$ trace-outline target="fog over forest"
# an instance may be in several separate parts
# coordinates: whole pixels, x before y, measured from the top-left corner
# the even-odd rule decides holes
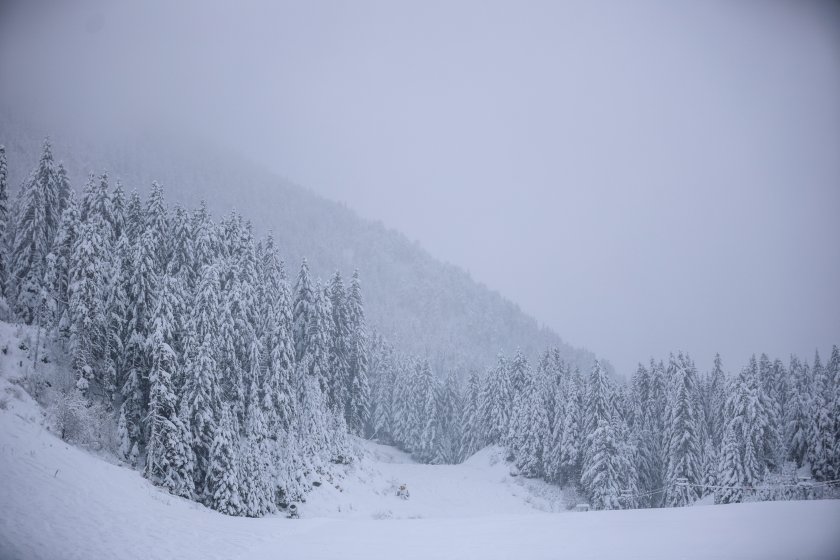
[[[840,3],[817,0],[455,0],[241,0],[0,0],[0,560],[211,560],[301,558],[386,560],[728,559],[840,559],[840,44]]]
[[[501,2],[417,3],[246,3],[235,10],[222,2],[102,2],[91,0],[68,7],[38,3],[5,3],[0,41],[0,97],[13,115],[33,114],[59,141],[73,135],[123,136],[125,129],[177,130],[182,138],[197,138],[253,160],[256,164],[417,240],[434,257],[461,267],[576,347],[585,347],[611,362],[621,376],[629,376],[639,361],[682,349],[707,371],[717,351],[734,372],[757,350],[775,355],[827,353],[840,332],[840,157],[840,75],[837,7],[829,3],[706,3],[684,6],[652,1],[633,4],[527,2],[523,7]]]

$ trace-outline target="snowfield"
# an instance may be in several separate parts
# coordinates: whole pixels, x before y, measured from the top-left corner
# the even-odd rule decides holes
[[[457,466],[420,465],[395,448],[359,440],[361,460],[347,467],[343,479],[323,482],[301,506],[302,518],[294,521],[278,516],[256,519],[227,517],[195,503],[172,496],[147,482],[138,472],[62,442],[45,427],[44,412],[22,388],[8,381],[21,373],[21,350],[9,343],[7,354],[0,355],[0,560],[197,559],[384,559],[388,558],[573,559],[830,559],[840,558],[840,501],[780,502],[649,510],[567,513],[559,489],[541,482],[512,477],[497,448],[488,448]],[[395,495],[397,485],[405,483],[412,495],[406,502]],[[3,324],[3,344],[13,339],[10,326]]]
[[[541,511],[566,511],[558,488],[538,480],[526,480],[510,476],[509,467],[502,459],[502,449],[489,446],[460,465],[429,465],[416,463],[410,456],[397,449],[359,439],[360,450],[363,460],[348,467],[345,477],[333,485],[325,484],[312,493],[301,507],[302,514],[307,517],[331,517],[380,519],[460,518],[512,514],[535,514]],[[410,500],[397,499],[396,492],[400,484],[405,484],[410,492]]]
[[[141,559],[412,558],[590,558],[707,559],[714,558],[763,559],[837,559],[840,553],[840,501],[782,502],[651,510],[574,513],[543,513],[537,509],[551,503],[513,480],[490,448],[460,466],[429,466],[414,464],[402,453],[383,446],[368,444],[365,459],[336,484],[344,491],[325,485],[314,491],[298,521],[279,517],[253,519],[228,517],[159,490],[133,470],[111,464],[57,439],[41,425],[41,413],[20,389],[0,380],[7,407],[0,411],[0,554],[1,559]],[[391,479],[407,483],[412,495],[406,502],[391,493]]]

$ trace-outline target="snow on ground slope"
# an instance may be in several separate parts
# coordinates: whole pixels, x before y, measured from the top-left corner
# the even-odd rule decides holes
[[[134,470],[109,463],[81,449],[65,444],[44,428],[42,410],[20,387],[9,383],[21,362],[16,347],[0,357],[0,560],[128,559],[344,559],[427,558],[534,559],[571,558],[720,559],[835,559],[840,557],[840,501],[758,503],[673,509],[575,513],[540,513],[556,504],[551,496],[537,499],[540,489],[510,476],[496,449],[486,449],[460,466],[419,466],[399,450],[364,442],[365,458],[349,468],[345,478],[336,482],[341,491],[326,482],[311,494],[298,521],[278,516],[259,519],[231,518],[166,493],[148,483]],[[411,500],[402,502],[392,491],[392,483],[408,483]]]
[[[301,507],[304,516],[345,517],[385,519],[413,519],[435,517],[461,518],[505,514],[534,514],[543,511],[565,511],[559,489],[544,482],[511,477],[509,467],[502,459],[502,449],[492,447],[484,449],[461,465],[428,465],[415,463],[409,455],[391,447],[361,440],[362,459],[349,466],[343,479],[333,485],[325,484],[313,491]],[[396,492],[400,484],[405,484],[410,492],[410,500],[397,499]]]

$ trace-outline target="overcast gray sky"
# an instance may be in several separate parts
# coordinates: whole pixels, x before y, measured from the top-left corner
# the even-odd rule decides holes
[[[128,99],[176,121],[181,118],[291,179],[406,233],[436,256],[466,268],[477,279],[507,296],[569,341],[608,357],[624,375],[639,361],[683,348],[705,369],[716,351],[734,371],[754,352],[812,354],[840,341],[840,11],[829,2],[428,2],[176,2],[79,2],[61,16],[39,15],[36,25],[7,25],[1,56],[3,76],[54,85],[64,98],[95,105],[102,119],[110,118],[100,99]],[[112,109],[124,115],[125,105],[114,101]]]

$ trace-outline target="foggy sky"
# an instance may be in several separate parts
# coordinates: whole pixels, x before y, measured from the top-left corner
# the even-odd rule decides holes
[[[610,359],[620,374],[630,374],[638,362],[683,349],[705,370],[719,351],[728,370],[736,371],[754,351],[786,358],[791,351],[810,358],[817,346],[824,355],[840,338],[840,14],[829,2],[746,2],[236,2],[80,2],[61,12],[56,1],[39,12],[7,17],[0,43],[1,94],[80,120],[159,119],[200,130],[291,179],[409,235],[438,257],[468,269],[473,277],[502,293],[569,341]]]

